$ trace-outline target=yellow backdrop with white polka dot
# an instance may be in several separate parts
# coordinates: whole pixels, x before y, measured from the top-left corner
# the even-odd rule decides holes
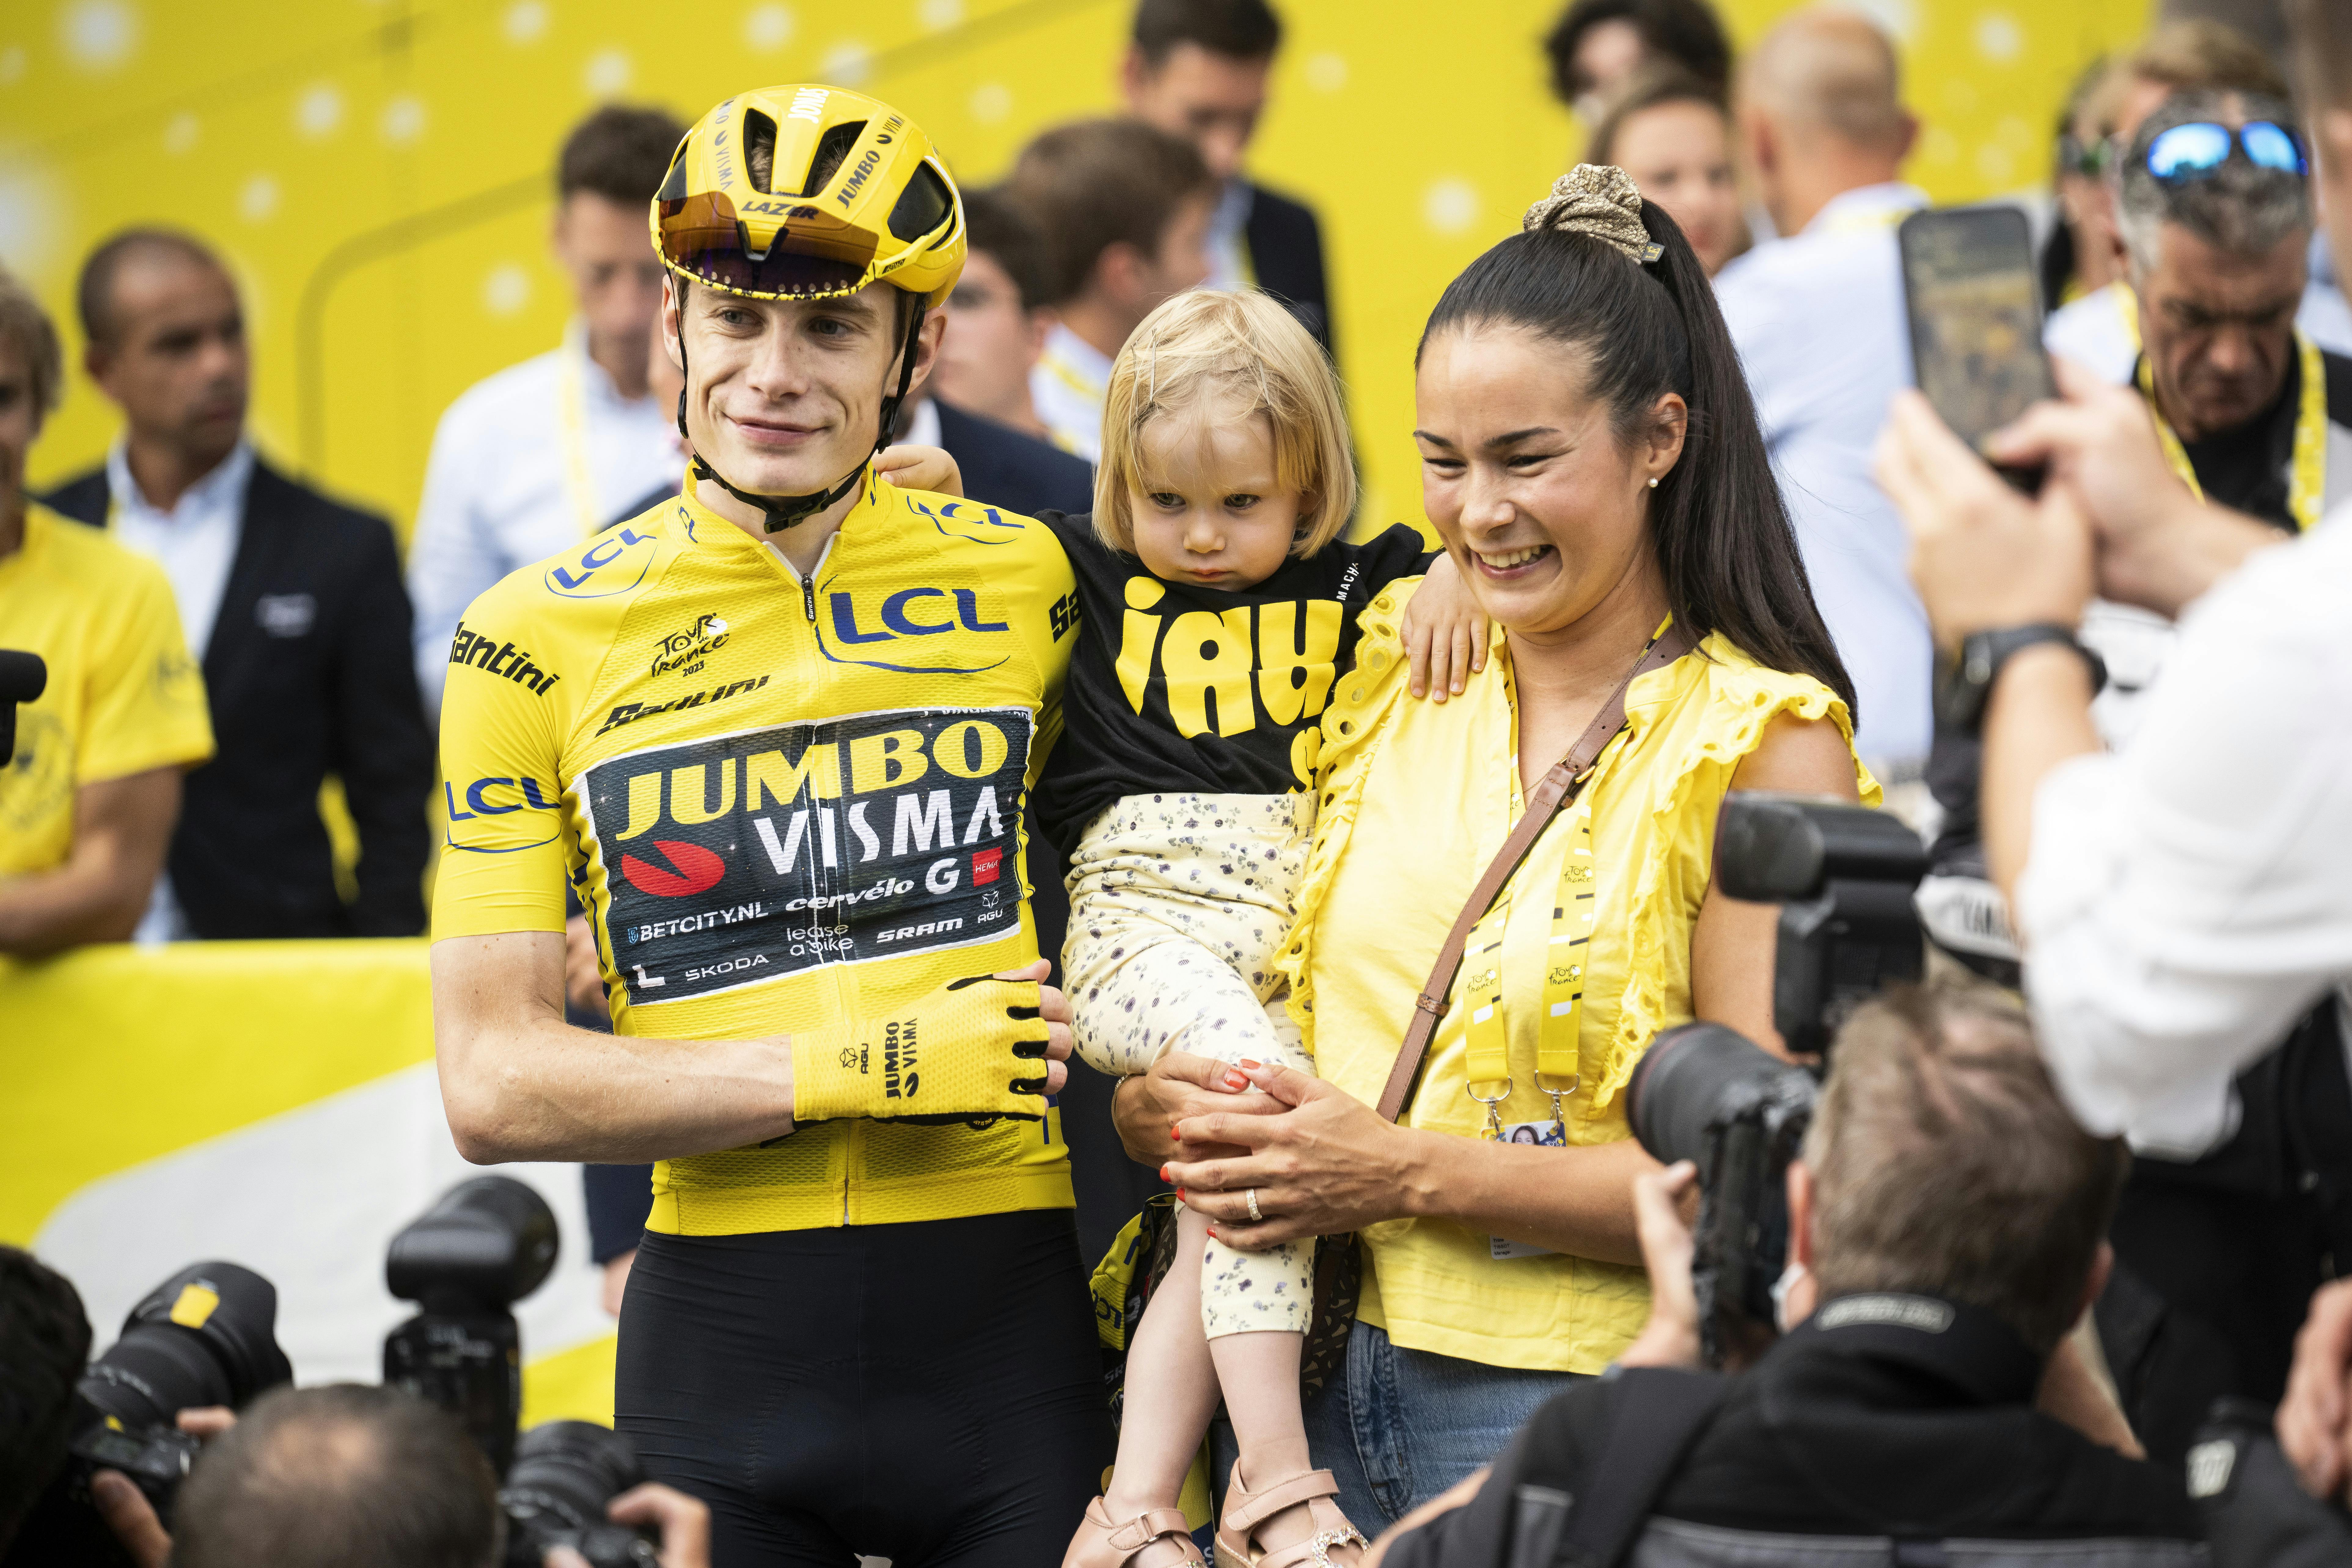
[[[555,343],[566,316],[565,283],[546,253],[551,158],[567,127],[601,99],[658,100],[689,117],[745,84],[813,78],[864,87],[910,112],[967,180],[991,180],[1039,128],[1111,108],[1130,0],[686,0],[653,6],[615,0],[256,0],[203,6],[151,0],[21,0],[0,9],[0,261],[33,282],[79,352],[69,300],[78,257],[116,226],[151,219],[188,226],[219,245],[245,286],[257,359],[255,427],[265,452],[409,527],[436,416],[471,382]],[[1409,361],[1421,324],[1446,280],[1500,235],[1571,158],[1582,133],[1549,95],[1539,41],[1560,0],[1280,0],[1288,33],[1252,170],[1316,204],[1326,225],[1341,350],[1372,500],[1364,521],[1419,520]],[[2056,108],[2079,67],[2145,26],[2149,0],[1869,0],[1905,49],[1907,96],[1927,127],[1908,174],[1946,202],[2000,194],[2045,181]],[[30,465],[36,486],[88,465],[114,435],[112,411],[79,374]],[[1736,41],[1750,39],[1792,7],[1788,0],[1724,0]]]

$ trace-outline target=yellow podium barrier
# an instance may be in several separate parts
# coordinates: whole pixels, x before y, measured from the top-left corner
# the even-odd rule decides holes
[[[81,1284],[100,1338],[110,1338],[128,1303],[91,1260],[132,1247],[121,1278],[152,1283],[192,1258],[236,1254],[178,1245],[173,1218],[242,1211],[245,1230],[284,1228],[289,1249],[346,1276],[337,1281],[281,1280],[280,1336],[302,1373],[304,1339],[332,1349],[312,1359],[340,1375],[366,1375],[374,1348],[351,1328],[353,1301],[385,1314],[379,1241],[465,1170],[447,1145],[428,1066],[433,1053],[427,941],[422,939],[184,944],[151,948],[105,945],[33,963],[0,959],[0,1136],[9,1172],[0,1189],[0,1240],[41,1248]],[[526,1305],[525,1421],[570,1416],[610,1421],[614,1343],[608,1320],[573,1301],[553,1313],[535,1297]],[[160,1193],[176,1205],[145,1235],[110,1237],[107,1218],[125,1212],[124,1189]],[[515,1167],[544,1189],[578,1230],[577,1178],[563,1166]],[[541,1291],[593,1301],[593,1281],[582,1265],[583,1236],[566,1236],[567,1270]],[[346,1154],[365,1176],[332,1187]],[[357,1149],[381,1129],[381,1146]],[[41,1233],[64,1210],[58,1234]]]

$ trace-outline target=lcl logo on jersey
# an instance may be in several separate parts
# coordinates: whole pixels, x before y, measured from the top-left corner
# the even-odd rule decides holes
[[[1141,575],[1128,578],[1116,673],[1133,710],[1142,714],[1152,682],[1162,681],[1169,712],[1179,733],[1188,737],[1210,731],[1226,737],[1252,730],[1262,719],[1284,727],[1321,713],[1333,685],[1345,608],[1338,601],[1319,600],[1165,615],[1155,611],[1166,593],[1165,585]]]
[[[657,550],[657,537],[625,526],[607,530],[565,563],[550,568],[542,579],[548,591],[560,596],[579,599],[604,597],[629,591],[642,581]]]

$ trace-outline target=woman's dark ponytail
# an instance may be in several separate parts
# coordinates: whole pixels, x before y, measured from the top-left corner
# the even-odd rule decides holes
[[[1706,275],[1675,222],[1658,204],[1643,202],[1641,222],[1660,253],[1643,264],[1590,234],[1553,229],[1522,232],[1491,247],[1450,285],[1428,320],[1421,346],[1444,329],[1486,321],[1516,325],[1580,350],[1590,365],[1588,392],[1609,405],[1621,441],[1639,437],[1659,396],[1676,392],[1689,409],[1682,455],[1652,495],[1651,530],[1669,603],[1677,622],[1696,636],[1718,631],[1763,666],[1815,676],[1843,697],[1855,720],[1853,687],[1814,602],[1792,525],[1765,447],[1750,392]]]

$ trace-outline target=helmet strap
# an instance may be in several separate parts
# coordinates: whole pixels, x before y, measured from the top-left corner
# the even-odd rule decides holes
[[[736,499],[763,513],[765,532],[783,531],[836,504],[859,486],[872,455],[888,444],[898,415],[910,387],[913,360],[928,307],[919,302],[901,346],[901,368],[896,392],[884,396],[879,412],[879,430],[872,453],[837,484],[825,491],[794,496],[773,496],[744,491],[720,475],[696,451],[691,467],[698,479],[715,484]],[[685,377],[687,352],[684,331],[686,280],[678,278],[679,325],[678,342],[681,375]],[[676,419],[681,439],[693,450],[692,439],[687,429],[687,389],[681,386]]]

